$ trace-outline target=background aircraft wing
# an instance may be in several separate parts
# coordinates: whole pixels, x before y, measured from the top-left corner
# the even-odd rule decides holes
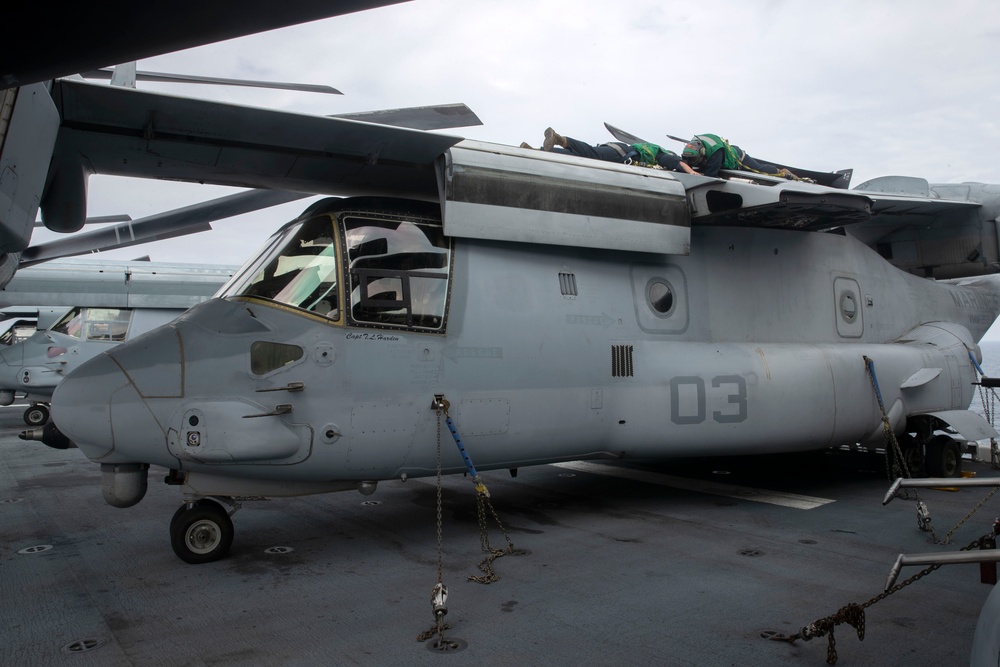
[[[0,44],[0,89],[28,84],[273,29],[398,3],[400,0],[285,0],[278,3],[261,0],[169,0],[145,0],[106,0],[98,5],[87,3],[10,3],[4,9],[4,25],[24,30],[40,30],[36,38],[3,40]]]
[[[93,173],[210,183],[242,187],[300,191],[315,194],[387,195],[436,200],[438,195],[434,160],[462,138],[397,127],[233,105],[70,80],[59,80],[52,87],[60,124],[41,207],[44,224],[55,231],[77,231],[85,216],[86,177]]]

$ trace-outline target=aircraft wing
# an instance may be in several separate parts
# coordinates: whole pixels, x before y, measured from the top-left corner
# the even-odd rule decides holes
[[[6,26],[22,30],[40,32],[29,39],[5,39],[0,44],[0,89],[28,84],[269,30],[398,3],[403,0],[283,0],[279,4],[262,0],[214,0],[207,2],[196,0],[145,0],[106,0],[98,5],[87,3],[8,3],[2,15]]]
[[[85,217],[86,177],[93,173],[211,183],[241,187],[299,191],[314,194],[388,195],[437,201],[438,194],[434,160],[462,138],[364,122],[254,108],[70,80],[54,81],[52,94],[60,124],[41,209],[46,226],[57,231],[76,231]]]
[[[915,274],[940,278],[959,278],[1000,272],[1000,241],[998,235],[995,206],[983,204],[996,201],[995,186],[973,183],[931,185],[923,178],[890,176],[875,179],[857,186],[852,192],[862,192],[873,200],[872,219],[865,224],[852,227],[848,232],[876,251],[897,267]]]
[[[725,179],[679,173],[674,176],[685,185],[691,210],[691,224],[779,228],[807,231],[824,231],[866,223],[872,215],[873,199],[865,193],[860,193],[774,177],[733,178]],[[737,175],[744,172],[732,172]]]

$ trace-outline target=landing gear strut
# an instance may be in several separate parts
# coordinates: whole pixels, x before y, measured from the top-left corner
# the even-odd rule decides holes
[[[222,558],[229,552],[234,536],[234,527],[230,516],[222,506],[212,500],[200,500],[192,505],[186,504],[180,507],[172,518],[170,526],[171,545],[176,555],[182,560],[191,564],[209,563]]]

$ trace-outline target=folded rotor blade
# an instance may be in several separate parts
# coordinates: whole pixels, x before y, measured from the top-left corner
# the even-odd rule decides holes
[[[480,126],[482,122],[474,112],[464,103],[414,107],[343,114],[337,114],[330,117],[355,120],[391,126],[423,130],[447,129],[457,127]]]
[[[275,82],[200,76],[144,71],[135,71],[135,81],[178,83],[207,84],[276,89],[342,95],[342,92],[332,87],[324,85]],[[113,69],[98,69],[80,73],[85,78],[111,80],[113,75]]]
[[[308,193],[265,190],[250,190],[220,198],[113,226],[92,232],[72,234],[66,238],[31,246],[21,253],[20,268],[29,266],[53,259],[109,250],[210,230],[210,222],[313,196]]]

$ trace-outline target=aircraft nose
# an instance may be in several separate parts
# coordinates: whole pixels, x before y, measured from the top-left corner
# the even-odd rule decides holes
[[[164,432],[151,412],[147,399],[168,400],[182,396],[182,373],[180,343],[177,332],[170,327],[163,327],[97,356],[78,367],[59,384],[52,398],[52,416],[60,431],[72,440],[89,458],[103,462],[122,461],[147,461],[149,447],[164,441]]]
[[[52,418],[59,430],[79,447],[90,459],[99,458],[113,447],[113,441],[110,406],[112,395],[129,385],[120,368],[107,356],[102,354],[81,365],[71,373],[57,386],[52,398]]]

